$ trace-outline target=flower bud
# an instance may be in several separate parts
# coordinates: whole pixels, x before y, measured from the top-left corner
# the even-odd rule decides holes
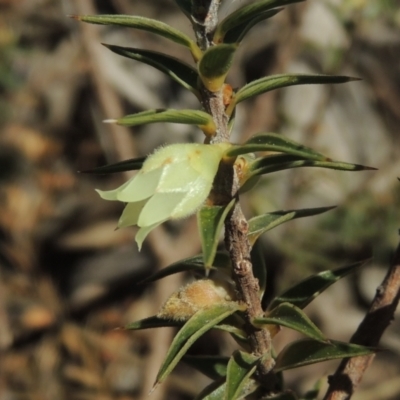
[[[181,288],[176,292],[172,294],[159,311],[158,316],[160,318],[176,320],[182,321],[186,321],[198,311],[204,309],[217,303],[227,303],[235,300],[235,296],[233,288],[227,281],[216,281],[209,279],[202,279],[191,283]]]

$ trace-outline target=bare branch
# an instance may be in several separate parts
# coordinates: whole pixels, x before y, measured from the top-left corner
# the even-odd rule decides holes
[[[394,313],[399,302],[400,294],[400,243],[396,250],[393,262],[384,280],[377,290],[376,294],[369,311],[353,336],[351,340],[352,343],[368,346],[377,346],[382,335],[394,317]],[[357,357],[343,360],[334,375],[330,377],[328,390],[324,400],[349,400],[360,382],[364,373],[373,360],[374,354],[369,356]]]

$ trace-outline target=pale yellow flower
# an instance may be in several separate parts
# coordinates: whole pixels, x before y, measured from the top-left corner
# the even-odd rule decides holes
[[[213,145],[203,144],[174,144],[159,149],[146,159],[140,171],[132,178],[117,189],[109,191],[96,190],[104,200],[118,200],[127,203],[118,223],[118,227],[124,227],[136,224],[140,228],[136,236],[136,241],[140,249],[143,242],[148,233],[162,223],[170,219],[177,219],[186,217],[197,211],[203,204],[209,195],[219,164],[224,152],[230,145],[226,143]]]

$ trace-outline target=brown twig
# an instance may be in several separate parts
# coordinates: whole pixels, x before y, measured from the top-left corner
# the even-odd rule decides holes
[[[385,278],[382,283],[378,288],[370,309],[351,339],[351,343],[369,346],[377,346],[382,335],[394,317],[394,313],[399,302],[400,294],[400,243],[396,250],[392,264]],[[349,400],[362,378],[364,373],[373,360],[374,355],[367,356],[357,357],[343,360],[334,375],[329,378],[329,387],[324,400]]]
[[[251,323],[254,318],[261,316],[263,312],[260,300],[258,296],[259,288],[258,280],[254,276],[250,256],[251,247],[247,237],[248,223],[243,213],[239,202],[237,201],[231,213],[225,222],[225,245],[231,257],[233,278],[235,282],[239,299],[247,305],[246,318],[246,328],[253,354],[262,357],[257,373],[259,379],[266,387],[270,387],[275,383],[270,373],[274,365],[274,360],[270,357],[271,347],[271,337],[268,330],[255,328]],[[213,45],[209,40],[216,27],[218,6],[220,2],[216,0],[206,1],[200,0],[193,3],[196,23],[193,28],[199,30],[196,34],[198,44],[203,50]],[[228,117],[225,113],[225,107],[223,103],[223,97],[221,92],[212,93],[205,89],[202,91],[203,107],[212,115],[217,128],[216,135],[212,138],[211,143],[229,142]],[[218,204],[228,204],[232,198],[238,198],[239,183],[236,171],[232,164],[222,164],[215,179],[212,197],[213,201]],[[196,13],[196,7],[202,10]],[[201,23],[198,22],[201,15]]]

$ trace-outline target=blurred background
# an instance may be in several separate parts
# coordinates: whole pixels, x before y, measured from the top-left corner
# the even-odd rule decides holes
[[[128,175],[96,176],[77,173],[83,170],[145,154],[164,143],[202,141],[202,135],[191,126],[158,124],[130,129],[101,123],[105,120],[152,108],[199,108],[196,99],[158,71],[111,53],[100,42],[162,51],[191,62],[184,48],[143,31],[86,25],[67,18],[68,14],[128,13],[159,19],[191,34],[190,22],[182,15],[173,0],[0,0],[0,400],[129,400],[147,398],[174,331],[168,328],[135,332],[114,329],[136,320],[154,315],[170,294],[191,277],[177,275],[148,286],[136,284],[147,275],[180,259],[200,253],[200,245],[195,218],[166,225],[150,235],[140,254],[134,242],[135,227],[114,231],[123,205],[101,200],[93,189],[112,189],[121,184]],[[347,341],[358,326],[388,267],[397,242],[400,225],[400,70],[400,2],[396,0],[309,0],[305,3],[290,6],[272,19],[253,28],[239,50],[228,81],[235,87],[269,74],[289,72],[341,74],[363,78],[347,85],[294,87],[269,93],[239,105],[233,141],[240,142],[259,132],[279,132],[335,159],[375,167],[379,170],[353,173],[312,169],[285,171],[265,177],[252,192],[243,197],[243,206],[248,216],[277,210],[338,205],[336,209],[320,216],[288,222],[263,236],[263,252],[268,268],[268,298],[312,273],[372,258],[359,272],[330,288],[305,310],[330,338]],[[395,320],[382,339],[381,346],[389,350],[377,355],[354,399],[391,400],[400,399],[400,322]],[[153,393],[151,399],[191,399],[210,381],[181,364],[169,379]],[[303,393],[336,369],[337,362],[303,368],[285,373],[288,387]],[[192,347],[191,354],[230,354],[235,345],[229,337],[212,331]],[[247,2],[243,0],[223,0],[221,17]],[[278,349],[297,336],[284,329],[275,342]]]

